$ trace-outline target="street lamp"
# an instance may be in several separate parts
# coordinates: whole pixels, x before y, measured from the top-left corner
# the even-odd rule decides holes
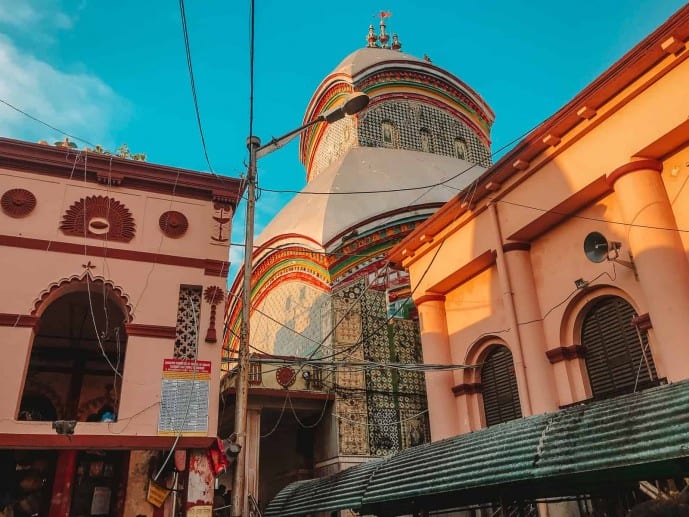
[[[247,195],[243,281],[242,314],[238,355],[238,373],[236,382],[235,419],[235,431],[240,451],[235,466],[232,490],[231,517],[239,517],[243,514],[245,499],[246,426],[247,418],[250,327],[250,298],[255,206],[255,192],[257,173],[256,163],[258,159],[280,148],[308,128],[321,122],[332,123],[360,112],[369,104],[369,97],[364,93],[356,92],[349,95],[342,105],[326,112],[309,122],[262,146],[258,137],[250,135],[246,142],[250,155],[247,177]]]

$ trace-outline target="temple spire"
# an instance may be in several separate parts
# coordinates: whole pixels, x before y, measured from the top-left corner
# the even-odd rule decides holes
[[[368,48],[379,48],[390,49],[400,51],[402,46],[398,38],[397,34],[392,34],[392,43],[390,44],[390,36],[387,32],[386,19],[392,16],[391,11],[381,11],[373,16],[379,18],[380,35],[376,34],[374,25],[370,25],[366,39]]]

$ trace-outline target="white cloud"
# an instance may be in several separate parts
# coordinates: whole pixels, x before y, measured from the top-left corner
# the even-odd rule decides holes
[[[116,120],[126,118],[131,110],[128,102],[120,97],[98,77],[87,73],[70,73],[59,70],[29,53],[16,47],[10,39],[0,35],[0,91],[0,98],[36,117],[64,131],[86,139],[96,144],[111,145],[108,139],[109,128]],[[8,137],[35,141],[40,139],[61,140],[63,136],[0,103],[0,135]]]
[[[71,29],[74,24],[74,20],[68,15],[60,11],[60,4],[55,0],[42,0],[35,2],[30,2],[27,0],[0,0],[0,24],[3,24],[27,30],[34,29],[38,24],[44,28],[52,28],[66,30]]]
[[[0,23],[16,26],[23,26],[35,23],[40,17],[40,13],[27,3],[23,3],[16,0],[0,0]]]

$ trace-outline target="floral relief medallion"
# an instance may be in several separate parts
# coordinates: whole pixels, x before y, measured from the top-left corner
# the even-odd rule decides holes
[[[290,367],[280,367],[276,372],[276,380],[282,387],[287,388],[291,386],[295,382],[296,378],[296,373],[294,369]]]
[[[33,193],[28,190],[20,188],[17,188],[6,191],[2,196],[0,203],[3,212],[7,215],[14,218],[23,218],[35,209],[37,203],[36,198]]]
[[[187,217],[183,213],[176,211],[166,211],[159,217],[159,225],[162,232],[167,236],[171,238],[177,238],[183,236],[186,232],[189,226]]]

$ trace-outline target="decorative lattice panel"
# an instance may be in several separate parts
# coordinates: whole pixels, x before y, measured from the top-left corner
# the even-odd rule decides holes
[[[341,454],[361,454],[365,443],[371,455],[387,455],[408,447],[429,441],[430,436],[428,423],[424,376],[422,372],[404,371],[381,366],[367,365],[366,369],[339,367],[336,379]],[[344,285],[332,294],[335,322],[345,317],[335,332],[335,351],[339,360],[364,359],[373,363],[390,363],[395,362],[412,364],[421,362],[421,349],[417,323],[411,320],[395,319],[389,323],[387,319],[386,291],[364,288],[368,280],[361,278],[354,282]]]
[[[316,358],[328,354],[331,345],[329,337],[331,326],[332,310],[330,294],[305,283],[294,281],[284,283],[275,288],[260,304],[257,311],[251,314],[251,326],[252,346],[263,352],[282,356],[311,357]]]
[[[195,359],[199,336],[199,328],[201,304],[202,287],[181,287],[179,294],[178,308],[176,328],[176,336],[174,350],[174,357],[184,359]]]
[[[358,132],[359,145],[367,147],[391,147],[456,157],[456,139],[462,139],[466,142],[468,152],[467,161],[487,167],[491,162],[490,151],[469,126],[459,119],[438,108],[415,101],[394,100],[382,103],[367,110],[359,117]],[[388,123],[394,127],[392,136],[385,130]]]
[[[310,180],[318,175],[332,163],[344,155],[345,152],[356,144],[356,119],[353,117],[347,117],[338,121],[328,125],[322,137],[314,154],[312,165],[310,172]]]

